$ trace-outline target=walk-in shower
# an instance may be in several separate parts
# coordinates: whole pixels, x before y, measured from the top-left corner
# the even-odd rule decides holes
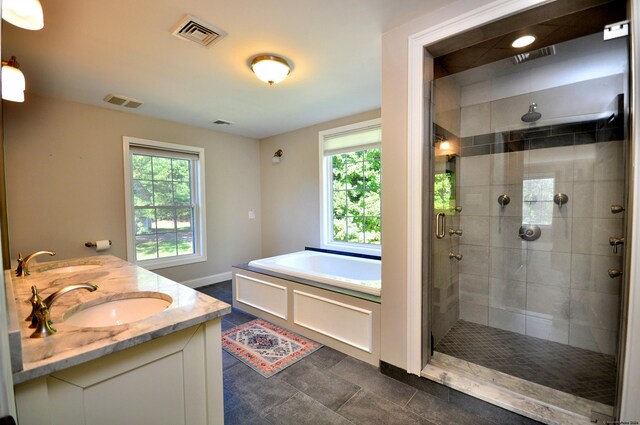
[[[474,67],[460,65],[463,55],[450,54],[441,63],[436,56],[431,100],[429,192],[430,235],[425,241],[429,254],[425,284],[429,294],[424,316],[428,324],[428,362],[447,368],[459,362],[520,380],[520,388],[546,389],[581,402],[596,414],[613,417],[615,413],[622,319],[625,304],[624,243],[626,229],[629,73],[627,37],[604,41],[601,32],[553,44],[554,54],[519,63],[508,58]],[[448,150],[442,150],[442,139],[448,141]]]

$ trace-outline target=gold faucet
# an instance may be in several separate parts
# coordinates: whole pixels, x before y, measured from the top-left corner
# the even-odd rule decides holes
[[[86,289],[92,292],[98,289],[98,286],[90,283],[80,283],[66,286],[56,291],[43,300],[39,295],[37,287],[32,286],[32,291],[33,295],[31,299],[33,310],[32,314],[26,319],[32,321],[30,328],[35,328],[35,331],[31,334],[30,338],[42,338],[56,333],[56,331],[52,326],[52,322],[50,319],[50,310],[54,302],[63,295],[71,291],[79,289]]]
[[[45,251],[38,251],[28,255],[28,256],[23,259],[21,254],[19,251],[18,265],[15,271],[17,277],[31,275],[28,269],[29,263],[33,258],[40,255],[47,254],[51,256],[55,256],[55,252],[49,251],[43,250]]]

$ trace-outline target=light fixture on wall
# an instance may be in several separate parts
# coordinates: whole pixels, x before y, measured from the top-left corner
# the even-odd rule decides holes
[[[283,151],[282,149],[278,149],[274,154],[272,158],[272,163],[277,164],[281,162],[281,158],[283,155]]]
[[[2,99],[3,99],[15,102],[24,102],[24,93],[26,85],[25,78],[23,74],[20,70],[15,56],[12,56],[9,61],[2,61],[1,75],[2,83]]]
[[[27,30],[41,30],[44,26],[43,10],[39,0],[2,0],[2,18],[12,24]]]
[[[451,156],[456,154],[455,148],[454,144],[450,141],[444,136],[440,135],[436,135],[436,145],[435,143],[436,151],[436,156]]]
[[[251,69],[259,79],[271,85],[276,84],[284,80],[290,72],[290,65],[286,60],[278,56],[270,55],[261,55],[254,58],[251,63]]]
[[[532,35],[525,35],[520,37],[519,37],[512,42],[511,46],[515,48],[520,48],[528,46],[532,44],[536,39],[536,37]]]

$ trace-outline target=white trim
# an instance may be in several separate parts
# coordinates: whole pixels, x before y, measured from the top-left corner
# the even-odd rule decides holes
[[[184,265],[207,261],[206,224],[206,215],[205,160],[205,149],[199,147],[162,142],[126,136],[123,136],[124,179],[127,245],[127,260],[141,267],[151,270]],[[162,150],[194,154],[198,156],[198,160],[193,171],[193,176],[195,188],[194,194],[197,198],[195,205],[195,214],[196,218],[192,224],[197,237],[195,243],[195,254],[161,259],[146,260],[135,262],[135,251],[133,224],[133,195],[131,185],[131,161],[130,156],[132,146],[139,146]]]
[[[330,162],[325,158],[324,151],[324,141],[327,136],[350,132],[374,126],[381,126],[381,118],[377,118],[370,120],[364,121],[335,128],[321,131],[319,133],[319,158],[320,194],[320,247],[325,249],[372,255],[381,255],[381,245],[351,243],[343,242],[336,242],[332,240],[330,226],[328,226],[329,218],[332,214],[331,207],[329,186],[326,180],[330,173]]]
[[[183,285],[187,286],[191,288],[197,288],[230,280],[232,279],[232,271],[227,271],[229,272],[224,272],[213,275],[206,276],[199,278],[179,282]]]
[[[293,289],[294,306],[293,319],[294,324],[304,327],[344,343],[361,350],[369,353],[373,353],[373,312],[368,310],[323,297]],[[350,310],[368,316],[368,346],[361,345],[357,343],[323,330],[316,326],[310,324],[306,324],[297,320],[296,309],[296,295],[313,299],[340,307],[346,310]]]
[[[407,359],[407,372],[419,375],[422,368],[422,270],[421,266],[422,256],[422,184],[423,172],[422,167],[424,115],[423,106],[423,60],[426,46],[442,39],[501,18],[551,1],[552,0],[499,0],[470,11],[412,35],[408,39],[408,136],[407,199]]]

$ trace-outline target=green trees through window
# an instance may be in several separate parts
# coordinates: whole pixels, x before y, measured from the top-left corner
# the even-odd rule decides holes
[[[380,176],[381,152],[380,148],[373,148],[358,151],[331,155],[333,228],[333,240],[337,242],[344,242],[368,244],[381,244],[380,218],[381,214],[381,183]]]
[[[131,157],[132,175],[133,202],[135,221],[135,249],[136,261],[192,254],[194,253],[194,209],[192,199],[192,161],[186,159],[157,156],[145,154],[133,153]]]

